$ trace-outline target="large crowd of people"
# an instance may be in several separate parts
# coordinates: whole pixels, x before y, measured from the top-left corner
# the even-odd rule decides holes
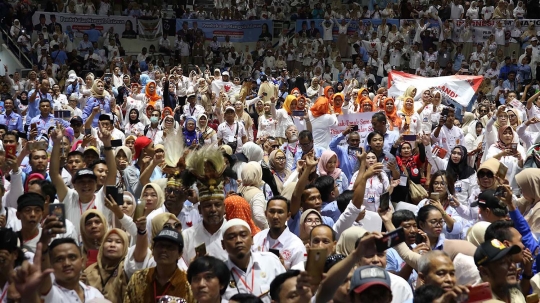
[[[311,21],[292,32],[285,30],[277,41],[264,28],[255,50],[205,36],[195,22],[182,24],[176,42],[166,36],[136,56],[125,56],[118,33],[87,29],[79,42],[52,18],[29,26],[21,17],[9,31],[36,63],[26,76],[5,66],[0,88],[0,197],[0,302],[140,302],[242,302],[309,302],[451,303],[481,297],[477,302],[537,302],[540,291],[539,257],[540,161],[540,87],[537,69],[540,47],[534,26],[522,30],[518,19],[511,27],[497,21],[487,42],[473,44],[470,21],[463,23],[461,42],[450,38],[454,25],[440,14],[448,4],[453,19],[468,18],[527,17],[528,3],[490,5],[471,2],[465,10],[458,1],[434,2],[419,12],[420,3],[404,3],[398,10],[391,3],[375,17],[390,18],[406,4],[416,22],[397,27],[383,19],[378,27],[362,26],[351,35],[342,14],[312,10],[310,17],[324,17],[322,34]],[[440,88],[410,86],[396,96],[389,96],[388,74],[396,69],[420,76],[478,75],[485,77],[468,106],[458,106]],[[356,116],[369,117],[368,130],[343,123],[343,115]],[[425,21],[426,14],[436,14],[441,30],[435,32]],[[48,1],[54,12],[63,11],[58,2]],[[360,10],[353,21],[364,18],[362,7],[350,4]],[[338,22],[339,34],[333,39],[331,29]],[[29,11],[28,2],[20,2],[18,9]],[[35,43],[26,31],[38,31]],[[220,2],[219,11],[232,5]],[[264,3],[255,3],[257,10],[264,9]],[[93,13],[106,10],[95,5]]]

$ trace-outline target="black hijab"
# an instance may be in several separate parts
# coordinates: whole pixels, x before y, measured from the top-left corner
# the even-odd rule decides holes
[[[138,124],[136,123],[140,122],[139,117],[140,116],[139,111],[139,110],[134,108],[130,110],[128,115],[129,123],[132,124]],[[131,114],[134,110],[135,111],[137,115],[137,118],[134,120],[131,119]]]
[[[476,173],[472,167],[467,164],[468,157],[468,153],[465,147],[461,145],[456,145],[452,150],[459,148],[462,154],[460,162],[456,164],[449,158],[448,164],[446,169],[447,173],[454,177],[457,180],[467,179],[472,175]]]

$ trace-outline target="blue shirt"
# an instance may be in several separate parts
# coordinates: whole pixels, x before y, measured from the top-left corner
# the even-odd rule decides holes
[[[8,127],[8,131],[11,131],[16,130],[19,132],[24,132],[23,127],[23,121],[22,117],[18,114],[14,112],[13,112],[9,115],[5,114],[5,113],[0,115],[0,124],[9,126]]]
[[[505,80],[507,80],[508,73],[509,73],[512,71],[517,71],[517,66],[513,65],[505,65],[500,69],[500,73],[499,78],[501,78]]]
[[[99,31],[95,29],[88,29],[90,30],[85,30],[84,33],[88,35],[88,40],[91,42],[98,42],[98,40],[101,35],[100,31]]]
[[[386,268],[387,271],[399,272],[406,264],[405,262],[394,248],[389,248],[386,252],[387,263]],[[414,287],[418,278],[418,274],[414,269],[409,277],[408,281],[411,286],[414,290],[415,287]]]
[[[534,260],[533,269],[533,274],[535,274],[539,271],[537,267],[540,262],[537,262],[540,257],[537,250],[540,247],[538,241],[534,237],[530,229],[529,225],[522,215],[519,210],[515,210],[509,212],[510,217],[514,223],[514,226],[518,232],[522,235],[522,242],[524,246],[530,250],[533,255]]]
[[[323,202],[322,205],[321,213],[323,216],[327,216],[331,218],[335,222],[340,218],[341,212],[338,207],[336,201],[332,201],[334,202]]]
[[[41,115],[35,117],[31,119],[30,124],[35,123],[36,123],[38,133],[36,139],[39,139],[43,135],[47,135],[49,128],[54,127],[56,127],[57,122],[58,123],[62,124],[63,127],[70,127],[70,123],[62,119],[56,118],[55,119],[53,114],[48,114],[50,115],[46,117],[42,117]],[[29,131],[28,136],[30,136],[30,132]]]
[[[57,51],[53,51],[50,57],[56,61],[53,62],[59,65],[63,65],[66,62],[68,58],[66,53],[64,52],[66,51],[59,50]]]
[[[40,100],[43,99],[48,99],[51,103],[52,104],[52,95],[48,93],[44,94],[39,91],[38,91],[35,98],[34,102],[28,102],[28,109],[27,114],[26,125],[30,125],[30,123],[31,119],[39,115],[40,115],[39,106]],[[29,99],[33,94],[35,90],[33,90],[28,93]]]
[[[298,211],[296,215],[291,217],[287,222],[287,225],[290,231],[295,234],[295,235],[300,236],[299,232],[300,230],[300,220],[302,213],[302,211]],[[333,227],[335,221],[331,218],[323,215],[322,218],[322,223],[327,225]]]
[[[110,102],[109,97],[106,97],[102,99],[98,99],[94,97],[90,97],[87,102],[85,107],[83,110],[82,118],[86,123],[86,121],[91,114],[93,109],[93,108],[98,106],[100,107],[101,113],[111,113],[110,106]],[[99,114],[96,114],[94,118],[92,123],[92,127],[98,127]]]
[[[352,176],[359,168],[359,162],[357,157],[355,153],[349,153],[349,149],[348,145],[346,146],[341,146],[337,145],[346,137],[341,133],[332,139],[329,145],[330,149],[335,152],[339,161],[339,167],[346,176],[349,181]]]

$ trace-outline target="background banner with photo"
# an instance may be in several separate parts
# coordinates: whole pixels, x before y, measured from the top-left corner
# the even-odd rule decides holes
[[[162,23],[163,33],[165,33],[169,36],[173,37],[176,36],[176,19],[167,19],[163,18],[161,19]]]
[[[121,37],[126,38],[131,37],[136,38],[137,33],[136,32],[137,19],[135,17],[125,16],[115,16],[112,18],[108,16],[90,15],[77,15],[65,13],[55,13],[36,11],[32,18],[32,22],[35,26],[40,23],[40,16],[44,15],[46,24],[51,24],[50,15],[55,15],[57,24],[58,22],[62,27],[62,31],[66,31],[66,27],[70,25],[74,32],[88,30],[91,24],[95,25],[97,30],[104,32],[108,31],[110,27],[113,27],[115,33],[119,33]]]
[[[162,23],[160,18],[138,18],[138,27],[139,31],[138,38],[151,40],[162,36],[163,30]]]
[[[365,19],[359,20],[363,23],[361,25],[358,20],[352,20],[346,19],[346,22],[350,22],[347,30],[347,34],[351,35],[359,30],[364,28],[371,24],[375,29],[382,23],[382,19]],[[323,19],[297,19],[296,22],[296,32],[302,31],[304,23],[307,31],[311,28],[311,21],[314,21],[315,25],[321,35],[321,38],[323,38],[323,30],[322,23],[327,20]],[[335,39],[338,35],[338,24],[337,22],[341,23],[341,20],[334,20],[332,32]],[[387,24],[390,25],[395,24],[399,27],[400,23],[400,19],[387,19]]]
[[[480,85],[483,79],[483,76],[471,76],[459,75],[439,77],[427,78],[398,71],[391,71],[388,76],[388,86],[389,84],[388,96],[393,97],[398,97],[404,94],[404,93],[409,86],[414,86],[417,90],[417,95],[422,93],[424,90],[432,88],[437,88],[443,95],[448,100],[458,106],[464,107],[468,107]]]
[[[373,131],[371,120],[374,112],[368,112],[366,113],[357,113],[340,115],[337,117],[338,121],[338,125],[330,128],[330,131],[333,137],[334,136],[340,133],[344,130],[350,125],[358,125],[359,127],[358,133],[360,134],[360,146],[363,146],[369,133]]]
[[[180,31],[184,22],[187,22],[189,28],[193,28],[193,22],[197,22],[198,27],[203,31],[207,40],[211,40],[213,36],[218,36],[218,41],[223,42],[226,35],[230,36],[230,42],[246,42],[271,41],[273,37],[272,35],[273,31],[273,22],[269,20],[233,21],[209,20],[177,19],[176,20],[176,32]],[[263,33],[263,26],[268,29],[266,33]]]

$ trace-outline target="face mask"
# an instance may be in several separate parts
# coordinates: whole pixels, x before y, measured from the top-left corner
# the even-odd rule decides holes
[[[159,122],[159,118],[154,116],[150,118],[151,123],[155,124]]]

